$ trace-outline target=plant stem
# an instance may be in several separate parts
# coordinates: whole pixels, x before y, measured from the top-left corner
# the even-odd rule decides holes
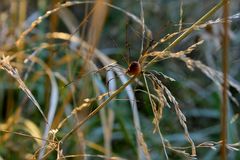
[[[207,13],[203,16],[188,29],[180,36],[166,48],[163,50],[165,51],[169,50],[173,48],[175,46],[186,37],[199,25],[203,23],[204,23],[205,20],[215,13],[218,9],[222,7],[223,3],[223,0],[220,2],[215,6]]]
[[[87,116],[82,120],[69,132],[61,139],[61,142],[65,141],[70,135],[74,132],[82,125],[88,120],[91,118],[99,111],[105,106],[115,97],[129,85],[138,75],[135,75],[128,80],[128,81],[115,91],[111,94],[111,96],[102,103],[93,111]]]
[[[228,97],[227,93],[228,89],[228,78],[227,80],[228,72],[228,50],[229,44],[228,29],[229,25],[228,23],[229,5],[228,0],[223,0],[224,4],[223,15],[224,22],[223,23],[224,31],[222,47],[223,47],[222,60],[222,66],[223,78],[222,93],[222,97],[221,116],[221,138],[222,142],[221,149],[221,158],[222,160],[226,160],[227,158],[227,152],[226,148],[227,142],[227,115],[228,111],[227,109]]]
[[[210,11],[203,16],[196,22],[190,27],[182,34],[174,41],[167,47],[162,51],[167,51],[171,49],[175,46],[186,37],[199,25],[201,24],[208,18],[215,13],[218,9],[222,7],[224,0],[221,0],[217,5],[213,7]],[[144,68],[145,68],[154,62],[158,57],[154,57]]]

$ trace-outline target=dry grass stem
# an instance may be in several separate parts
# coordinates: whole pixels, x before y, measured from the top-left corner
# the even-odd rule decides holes
[[[22,80],[18,72],[17,68],[13,68],[11,64],[10,63],[10,56],[6,56],[6,58],[3,53],[1,60],[0,58],[0,67],[13,77],[19,84],[19,86],[24,92],[37,108],[43,117],[46,123],[48,124],[48,121],[41,108],[37,101],[34,97],[30,90],[28,88]]]

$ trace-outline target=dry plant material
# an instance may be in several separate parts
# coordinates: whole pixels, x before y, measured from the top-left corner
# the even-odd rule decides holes
[[[221,159],[223,160],[227,160],[228,155],[227,154],[226,146],[228,139],[228,88],[229,90],[228,81],[228,62],[229,38],[229,31],[228,33],[229,27],[228,19],[229,11],[229,7],[230,1],[228,0],[223,0],[224,4],[223,11],[223,20],[224,18],[223,26],[224,30],[222,44],[223,49],[222,58],[222,70],[223,74],[222,93],[221,114],[221,138],[223,142],[221,148]]]
[[[179,105],[175,98],[171,93],[166,86],[165,87],[159,78],[158,78],[156,74],[149,72],[149,73],[145,75],[150,79],[154,87],[154,89],[158,96],[159,97],[158,104],[159,108],[155,103],[156,106],[153,106],[153,111],[155,116],[154,119],[153,123],[155,124],[155,129],[158,127],[160,120],[162,117],[162,112],[163,108],[165,105],[170,107],[169,101],[170,102],[174,105],[174,107],[175,111],[178,117],[180,123],[184,129],[185,136],[187,140],[188,140],[192,147],[192,156],[196,156],[196,148],[193,141],[190,136],[188,130],[186,123],[186,118],[182,112],[179,107]]]
[[[31,92],[22,80],[19,74],[17,69],[12,67],[12,65],[10,63],[10,59],[11,57],[9,56],[5,57],[3,53],[1,60],[0,58],[0,68],[4,70],[8,73],[19,83],[19,87],[23,90],[28,97],[33,103],[37,108],[43,117],[46,123],[48,124],[48,121],[41,108],[39,104]]]
[[[101,100],[109,94],[107,93],[103,94],[98,96],[98,97],[90,99],[88,98],[84,99],[84,102],[73,110],[70,115],[69,115],[64,119],[60,122],[57,128],[58,131],[60,128],[62,128],[63,124],[66,123],[67,120],[74,115],[78,115],[76,114],[80,112],[84,109],[90,107],[90,106],[93,102]]]
[[[192,147],[192,156],[196,156],[196,151],[195,146],[188,132],[187,126],[185,122],[186,122],[186,118],[185,117],[179,108],[179,106],[177,102],[168,89],[161,82],[156,75],[161,76],[172,81],[173,81],[173,79],[163,74],[151,72],[146,72],[146,75],[149,76],[153,83],[155,92],[157,93],[158,98],[156,102],[155,101],[151,101],[153,109],[154,114],[154,118],[153,122],[155,126],[154,132],[160,130],[158,126],[159,122],[162,117],[162,111],[164,106],[166,105],[170,107],[170,106],[169,102],[173,103],[176,113],[179,118],[180,123],[183,127],[185,132],[185,135],[187,139],[190,143]],[[199,43],[194,44],[186,49],[187,50],[176,52],[178,53],[174,53],[167,51],[154,51],[148,53],[146,50],[141,56],[139,61],[133,61],[129,66],[126,72],[128,74],[134,76],[138,76],[143,72],[142,69],[141,64],[144,65],[143,60],[147,58],[148,57],[153,57],[158,61],[163,60],[167,58],[178,58],[190,53],[199,45],[200,45],[204,42],[203,41],[197,42]],[[166,36],[159,41],[152,46],[148,48],[153,49],[161,42],[163,42],[171,38],[177,34],[178,33],[174,33]],[[64,140],[78,127],[76,127],[63,138],[63,140]],[[82,125],[85,121],[85,120],[76,125],[78,126]],[[65,118],[68,119],[69,117]],[[158,59],[155,58],[157,57]],[[164,146],[164,141],[163,144]]]
[[[146,142],[145,143],[144,138],[142,132],[139,131],[138,136],[139,137],[137,137],[141,147],[142,147],[142,149],[146,158],[146,160],[151,160],[151,157],[149,152],[148,149]]]
[[[21,46],[24,41],[24,38],[38,26],[43,20],[47,18],[54,13],[55,13],[64,8],[70,7],[75,5],[86,4],[93,4],[96,2],[94,1],[84,1],[86,2],[78,1],[67,1],[64,3],[59,5],[55,8],[48,11],[43,15],[38,17],[35,21],[32,22],[30,27],[29,27],[23,32],[21,34],[16,42],[17,47],[18,46]],[[122,12],[131,18],[136,22],[140,24],[142,24],[141,20],[133,14],[123,9],[106,2],[102,2],[101,1],[102,5],[107,5],[107,6],[115,9],[121,12]],[[147,32],[151,33],[151,32],[145,24],[144,26],[147,31]]]
[[[153,109],[154,117],[153,122],[155,126],[154,131],[160,131],[159,127],[159,123],[163,115],[163,108],[166,106],[170,107],[172,103],[181,125],[184,129],[185,135],[188,141],[190,142],[192,151],[192,156],[196,156],[196,151],[194,143],[190,137],[186,123],[186,118],[179,108],[179,105],[175,98],[164,84],[160,80],[159,76],[162,76],[166,79],[173,81],[173,79],[161,73],[155,72],[150,72],[144,71],[147,67],[149,65],[154,62],[160,61],[169,58],[176,58],[184,60],[187,64],[189,68],[197,67],[214,79],[212,72],[209,68],[204,67],[196,61],[189,60],[185,55],[190,53],[199,45],[203,43],[203,40],[189,47],[185,50],[174,53],[168,50],[174,46],[180,41],[194,30],[198,29],[207,25],[201,23],[223,5],[221,1],[220,3],[193,25],[189,28],[182,30],[182,2],[181,5],[181,17],[179,31],[171,34],[167,35],[151,46],[147,50],[143,51],[143,38],[142,41],[142,52],[141,56],[138,61],[133,61],[129,66],[126,73],[133,77],[125,84],[117,90],[113,92],[110,97],[96,108],[87,118],[80,122],[67,134],[63,138],[60,142],[62,142],[67,138],[75,131],[84,123],[93,116],[102,108],[109,102],[129,84],[135,79],[143,73],[151,80],[155,94],[155,95],[148,92],[150,96],[150,101]],[[21,79],[18,73],[17,69],[13,68],[8,60],[8,56],[1,59],[0,65],[2,69],[8,72],[11,76],[17,80],[20,85],[20,87],[37,107],[43,116],[46,122],[47,121],[38,103],[33,96],[29,90]],[[48,11],[42,16],[38,17],[38,19],[32,23],[32,25],[21,34],[16,44],[19,45],[23,42],[24,37],[29,33],[39,24],[47,17],[63,8],[79,4],[88,3],[95,3],[91,1],[81,2],[75,1],[69,2],[71,1],[61,4],[53,9]],[[57,130],[52,133],[51,139],[55,140],[55,135],[58,131],[69,118],[77,113],[90,106],[92,102],[100,98],[98,97],[95,99],[87,99],[78,107],[73,110],[72,113],[59,124]],[[148,30],[144,23],[144,17],[143,10],[142,1],[140,1],[141,5],[141,20],[132,14],[127,12],[122,9],[107,3],[103,3],[105,4],[120,11],[121,11],[133,19],[142,26],[142,37],[144,37],[145,32]],[[161,43],[165,42],[170,39],[182,32],[184,33],[164,50],[162,51],[151,51],[154,49]],[[144,141],[142,133],[137,136],[139,141],[147,159],[150,159],[150,155],[148,152],[147,145]],[[58,151],[58,158],[65,158],[68,156],[63,156],[62,151],[60,148],[60,144],[59,142]],[[51,151],[44,155],[45,157],[53,150],[57,147],[55,144],[53,145],[49,145]],[[189,154],[184,151],[175,150],[174,148],[169,147],[169,148],[185,155]],[[87,154],[82,155],[71,155],[74,157],[88,156]],[[99,39],[97,38],[93,40],[95,45]],[[71,42],[75,37],[70,36]],[[151,57],[151,61],[146,62],[145,60],[150,59]],[[101,155],[97,155],[96,157],[101,158]],[[33,53],[32,56],[36,56]],[[214,72],[214,76],[216,75]]]
[[[81,158],[79,157],[83,158],[81,157],[88,158],[88,157],[91,158],[101,159],[114,160],[128,160],[123,158],[117,157],[109,157],[104,155],[100,155],[86,154],[76,154],[74,155],[66,155],[60,158]]]
[[[153,51],[147,54],[142,58],[146,58],[145,59],[148,57],[153,57],[154,61],[151,60],[146,66],[147,66],[152,63],[154,62],[155,64],[157,61],[161,61],[169,58],[178,58],[183,56],[184,55],[190,54],[193,50],[194,50],[205,41],[202,40],[192,45],[185,50],[174,53],[169,51]]]

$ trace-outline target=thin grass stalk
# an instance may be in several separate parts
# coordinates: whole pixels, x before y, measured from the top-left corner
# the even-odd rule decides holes
[[[44,141],[51,143],[55,143],[56,145],[57,142],[53,140],[50,140],[39,137],[37,137],[27,134],[19,132],[17,132],[6,130],[0,130],[0,132],[8,133],[13,134],[19,136],[26,137],[27,138],[39,140]]]
[[[179,33],[182,29],[182,25],[183,17],[183,0],[180,0],[180,14],[179,27]]]
[[[219,9],[222,7],[223,3],[224,0],[223,0],[220,2],[215,6],[207,13],[203,16],[189,28],[181,35],[167,47],[162,51],[166,51],[170,50],[186,37],[199,25],[201,24],[207,19],[211,16]],[[144,68],[145,68],[154,62],[157,58],[157,57],[153,58]]]
[[[228,72],[228,56],[229,38],[228,33],[229,25],[228,21],[229,7],[229,3],[231,3],[227,0],[223,0],[224,4],[223,11],[223,16],[224,20],[223,24],[224,30],[223,40],[222,47],[223,45],[222,62],[223,81],[222,90],[222,97],[221,116],[221,137],[222,141],[221,150],[221,158],[222,160],[226,160],[227,158],[227,151],[226,147],[227,143],[227,115],[228,109],[227,111],[228,95],[228,78],[227,80]]]
[[[195,27],[201,24],[207,19],[211,16],[219,9],[222,7],[223,3],[224,0],[223,0],[220,2],[215,6],[207,13],[203,16],[188,29],[179,37],[166,48],[163,50],[165,51],[169,50],[173,48],[175,46],[187,36],[193,31]]]
[[[140,53],[144,52],[143,51],[144,45],[145,29],[145,26],[144,13],[142,0],[140,0],[140,9],[141,13],[140,11],[140,16],[142,24],[141,23],[142,31],[142,35],[141,48],[141,52]]]
[[[73,133],[83,124],[88,120],[91,118],[97,113],[105,106],[114,98],[121,92],[131,83],[133,82],[138,75],[134,75],[136,76],[131,77],[128,81],[115,91],[113,92],[111,96],[102,103],[92,112],[86,117],[75,126],[75,128],[74,128],[69,132],[65,135],[64,136],[61,140],[61,142],[63,142]]]

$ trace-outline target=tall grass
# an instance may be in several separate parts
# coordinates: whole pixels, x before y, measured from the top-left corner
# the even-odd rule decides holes
[[[13,1],[9,2],[4,1],[1,11],[0,32],[2,36],[0,65],[1,69],[1,98],[0,149],[0,158],[9,159],[132,159],[208,159],[216,157],[224,159],[231,158],[239,158],[238,112],[237,107],[239,100],[240,85],[236,77],[239,73],[234,72],[240,65],[235,66],[227,73],[227,50],[234,52],[234,48],[239,49],[239,37],[230,36],[232,32],[239,34],[239,25],[233,32],[227,23],[235,24],[239,19],[239,8],[234,8],[234,16],[228,16],[227,3],[237,5],[237,1],[222,1],[214,3],[200,11],[198,7],[194,12],[186,7],[203,6],[201,2],[188,2],[183,0],[178,3],[157,1],[153,2],[144,1],[114,2],[101,0],[91,1],[68,1],[64,2],[54,1],[39,1],[35,4],[29,1]],[[179,8],[175,11],[167,12],[169,16],[161,17],[176,21],[168,27],[159,36],[160,28],[158,21],[168,24],[157,16],[151,16],[154,12],[163,14],[165,8]],[[221,57],[215,54],[222,49],[225,54],[222,58],[224,68],[223,73],[219,71],[220,65],[214,61],[217,67],[213,68],[207,65],[209,61],[201,57]],[[106,47],[114,44],[118,45],[130,43],[130,65],[123,62],[122,57],[127,49],[123,47],[119,49],[113,48],[113,51]],[[212,48],[206,46],[222,40],[221,24],[224,24],[223,44]],[[223,106],[220,112],[220,94],[223,83]],[[224,5],[224,17],[220,18],[219,13]],[[128,18],[130,31],[124,31]],[[228,49],[228,37],[234,42]],[[229,52],[229,57],[239,58],[239,56]],[[186,25],[187,18],[192,20],[192,24]],[[229,97],[229,110],[227,110],[227,97]],[[220,113],[222,115],[220,131]],[[206,54],[211,50],[211,55]],[[232,70],[235,74],[230,75]]]

